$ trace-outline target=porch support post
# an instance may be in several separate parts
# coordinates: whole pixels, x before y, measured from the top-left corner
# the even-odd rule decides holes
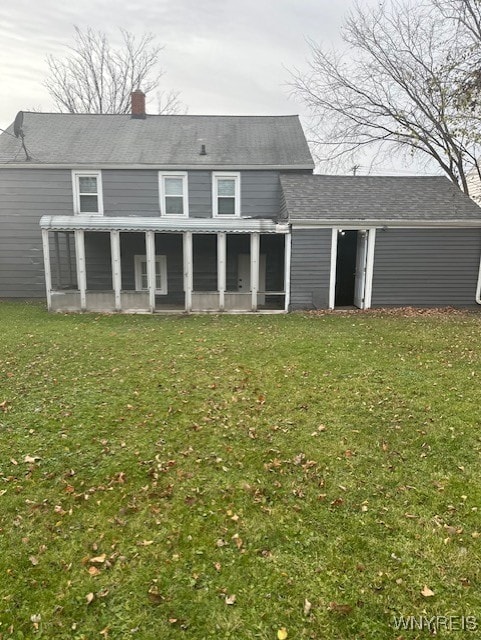
[[[149,295],[149,309],[152,314],[155,310],[155,288],[156,283],[155,254],[155,231],[146,231],[145,234],[146,251],[147,273],[147,280]]]
[[[333,227],[331,237],[331,247],[330,270],[329,300],[328,305],[329,309],[334,309],[335,307],[336,274],[337,264],[337,255],[338,237],[339,229]]]
[[[86,287],[87,289],[86,274],[85,247],[84,230],[74,230],[76,259],[77,279],[78,287],[80,294],[80,306],[82,311],[86,311]]]
[[[250,263],[251,271],[251,278],[252,311],[257,311],[258,298],[259,280],[260,247],[260,237],[259,233],[255,232],[251,234],[250,243],[250,255],[251,259]]]
[[[114,293],[115,307],[115,311],[121,311],[121,266],[120,243],[120,233],[117,229],[110,232],[111,253],[112,271],[112,284]]]
[[[44,260],[45,282],[46,290],[47,306],[48,310],[51,310],[51,293],[52,285],[51,278],[50,257],[49,234],[47,229],[42,229],[42,234],[43,254]]]
[[[291,231],[285,235],[285,251],[284,266],[285,270],[284,279],[285,301],[285,310],[286,314],[289,310],[290,304],[290,294],[291,272],[291,260],[292,242],[292,238]]]
[[[185,311],[190,312],[192,308],[193,272],[193,237],[192,232],[184,232],[183,237],[183,252],[184,280],[185,302]]]
[[[226,255],[227,237],[225,232],[217,233],[217,279],[218,283],[217,285],[219,293],[219,310],[224,312],[225,308],[226,275]]]

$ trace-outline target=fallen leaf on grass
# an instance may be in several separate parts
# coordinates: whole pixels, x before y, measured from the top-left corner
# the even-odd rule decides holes
[[[237,548],[240,549],[242,548],[243,544],[243,540],[240,538],[238,533],[237,533],[232,536],[232,540],[234,540],[234,542]]]
[[[24,463],[34,463],[38,460],[40,460],[40,457],[38,456],[34,456],[26,455],[24,458]]]
[[[89,562],[93,564],[100,564],[104,563],[106,558],[106,554],[105,553],[98,556],[91,558],[90,558]]]
[[[431,597],[435,595],[433,591],[432,591],[426,584],[423,589],[421,591],[421,595],[423,595],[425,597]]]
[[[148,596],[151,601],[155,604],[159,604],[160,603],[165,599],[163,595],[159,592],[157,585],[153,585],[149,588],[148,592]]]
[[[225,600],[225,604],[228,605],[234,605],[236,601],[236,595],[234,594],[231,595],[226,597]]]
[[[94,577],[95,576],[100,575],[101,572],[100,571],[97,567],[93,566],[91,566],[90,568],[89,566],[88,572],[90,575]]]
[[[352,612],[352,606],[351,606],[347,604],[340,604],[334,601],[328,604],[328,609],[331,611],[344,615],[346,615]]]
[[[94,600],[94,595],[91,591],[90,593],[86,595],[87,606],[88,605]]]
[[[307,599],[305,599],[304,603],[304,607],[303,611],[305,616],[307,616],[310,614],[312,606],[312,603]]]
[[[138,546],[149,546],[153,544],[155,542],[152,540],[145,540],[138,543]]]
[[[337,498],[331,502],[331,506],[340,506],[344,502],[342,498]]]
[[[29,559],[32,565],[34,566],[38,565],[39,561],[38,560],[35,556],[29,556]]]
[[[277,631],[277,636],[278,640],[286,640],[288,636],[287,628],[283,627]]]
[[[449,536],[459,535],[463,533],[463,529],[462,527],[458,527],[450,526],[445,524],[444,527]]]

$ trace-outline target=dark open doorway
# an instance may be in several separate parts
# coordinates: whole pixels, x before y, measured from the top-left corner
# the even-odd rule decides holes
[[[358,238],[358,231],[354,230],[343,230],[338,233],[335,296],[335,306],[350,306],[354,305],[356,270],[356,262]]]

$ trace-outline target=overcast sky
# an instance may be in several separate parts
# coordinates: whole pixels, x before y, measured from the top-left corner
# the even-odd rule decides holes
[[[13,122],[16,111],[34,109],[45,111],[54,110],[54,106],[42,84],[47,74],[46,54],[61,56],[73,41],[73,24],[83,28],[90,27],[107,32],[115,40],[118,26],[137,34],[151,31],[165,47],[161,57],[165,88],[178,90],[190,114],[305,114],[303,106],[290,95],[286,85],[289,80],[288,69],[305,68],[309,55],[308,38],[327,45],[339,45],[342,20],[353,0],[86,0],[74,4],[55,0],[15,0],[0,4],[0,82],[0,129]]]

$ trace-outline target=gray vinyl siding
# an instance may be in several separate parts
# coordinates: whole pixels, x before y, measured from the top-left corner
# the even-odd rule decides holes
[[[45,288],[41,234],[39,223],[40,217],[47,214],[58,215],[72,214],[72,195],[71,174],[70,170],[6,169],[1,168],[0,173],[0,297],[45,297]]]
[[[159,190],[159,172],[155,170],[102,170],[104,214],[108,216],[117,216],[134,215],[155,217],[160,215]],[[276,219],[280,212],[280,190],[279,171],[242,171],[241,176],[241,216],[246,217]],[[193,170],[188,173],[189,216],[193,218],[212,218],[212,171]]]
[[[158,171],[152,170],[103,170],[102,175],[104,210],[104,216],[126,216],[133,215],[158,217],[160,213],[158,178]]]
[[[158,217],[160,213],[159,186],[159,170],[104,170],[102,174],[104,203],[104,215],[117,216],[133,215]],[[207,218],[212,217],[212,180],[210,171],[189,171],[188,176],[188,188],[189,216],[195,218]]]
[[[246,217],[276,219],[280,216],[280,187],[279,172],[275,171],[243,171],[241,174],[241,216]]]
[[[279,171],[243,171],[240,178],[241,186],[241,217],[278,219],[280,211],[280,190]],[[212,171],[188,171],[189,199],[189,216],[195,218],[212,218]]]
[[[189,171],[188,176],[189,208],[189,217],[196,218],[212,218],[212,176],[210,171]]]
[[[331,240],[331,229],[319,229],[299,230],[293,229],[292,234],[291,267],[291,309],[306,309],[327,308],[329,303]]]
[[[481,231],[476,229],[390,229],[383,231],[379,229],[376,236],[372,300],[372,306],[389,305],[419,305],[423,306],[452,305],[475,305],[475,295],[481,251]]]

